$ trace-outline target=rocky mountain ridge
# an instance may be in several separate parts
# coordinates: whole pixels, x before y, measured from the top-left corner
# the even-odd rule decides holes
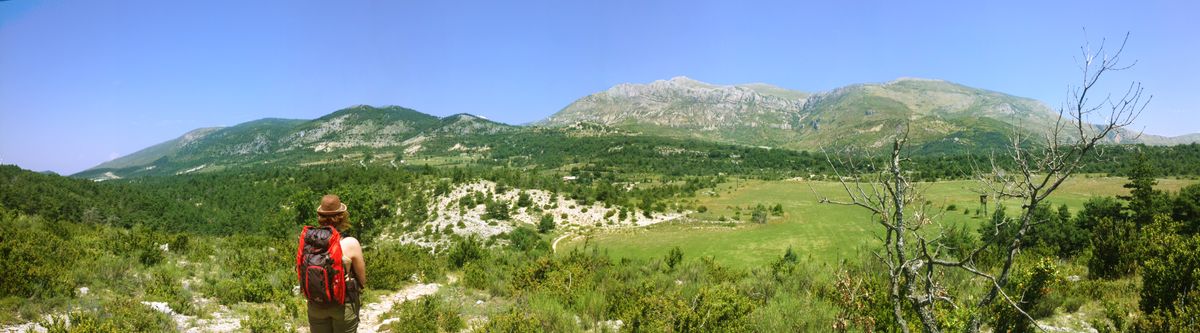
[[[899,128],[908,127],[910,141],[936,151],[960,150],[1000,145],[1013,133],[1040,135],[1045,133],[1058,116],[1054,110],[1038,101],[935,79],[902,78],[886,83],[857,84],[817,93],[802,92],[764,84],[716,85],[682,77],[645,84],[621,84],[578,100],[537,124],[545,126],[564,126],[579,122],[589,122],[648,133],[745,145],[806,149],[845,144],[878,147],[896,136]],[[1110,143],[1174,144],[1196,142],[1195,137],[1166,138],[1123,131],[1110,136]]]
[[[441,118],[398,106],[375,107],[364,105],[357,105],[311,120],[269,118],[252,121],[229,127],[205,128],[189,132],[180,137],[96,166],[75,175],[101,180],[119,178],[113,172],[128,174],[136,170],[160,173],[170,169],[178,173],[189,173],[219,166],[228,166],[254,162],[268,164],[277,161],[310,162],[321,160],[323,155],[349,151],[374,151],[397,156],[420,151],[422,142],[433,137],[479,134],[493,134],[515,129],[516,127],[491,121],[484,118],[468,114],[458,114]]]

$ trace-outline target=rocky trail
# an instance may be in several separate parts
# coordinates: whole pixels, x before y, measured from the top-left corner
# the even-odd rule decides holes
[[[364,305],[360,311],[360,317],[359,332],[366,332],[371,333],[378,332],[380,326],[393,322],[396,319],[385,319],[381,320],[381,317],[388,312],[397,304],[416,299],[436,293],[440,289],[442,285],[437,283],[429,283],[427,284],[417,284],[392,293],[381,296],[378,301]],[[453,283],[456,279],[450,275],[448,283]]]

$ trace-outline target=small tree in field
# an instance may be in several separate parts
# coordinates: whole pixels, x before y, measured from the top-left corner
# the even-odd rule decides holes
[[[755,223],[761,224],[765,224],[767,221],[767,210],[764,205],[760,204],[752,211],[751,221]]]
[[[555,228],[555,224],[553,215],[549,214],[543,214],[539,221],[538,228],[539,233],[546,233],[551,231]]]

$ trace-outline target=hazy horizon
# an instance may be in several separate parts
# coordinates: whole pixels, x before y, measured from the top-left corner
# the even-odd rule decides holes
[[[351,105],[397,105],[440,116],[466,112],[509,124],[528,123],[549,116],[574,100],[621,83],[643,83],[680,76],[721,85],[759,82],[812,93],[857,83],[886,82],[902,77],[938,79],[1039,100],[1054,108],[1064,100],[1068,86],[1079,81],[1074,61],[1081,44],[1131,35],[1125,57],[1139,62],[1133,69],[1105,77],[1111,91],[1140,80],[1154,99],[1145,115],[1132,129],[1170,136],[1200,132],[1200,124],[1192,114],[1200,103],[1194,91],[1200,81],[1200,64],[1191,59],[1200,49],[1200,24],[1189,16],[1200,8],[1195,3],[1151,2],[1134,5],[1116,2],[965,4],[956,2],[912,4],[887,3],[815,5],[785,3],[653,2],[560,3],[556,2],[421,4],[378,2],[185,2],[124,1],[115,3],[54,1],[0,1],[0,134],[0,163],[70,174],[182,135],[196,128],[232,125],[266,117],[311,119]]]

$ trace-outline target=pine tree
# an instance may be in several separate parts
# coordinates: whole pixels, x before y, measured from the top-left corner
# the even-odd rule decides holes
[[[1122,186],[1130,190],[1130,195],[1117,197],[1128,202],[1128,207],[1131,212],[1132,219],[1139,228],[1148,225],[1153,222],[1155,213],[1162,211],[1163,195],[1154,189],[1156,182],[1154,175],[1156,171],[1144,152],[1139,151],[1129,175],[1129,183]]]

